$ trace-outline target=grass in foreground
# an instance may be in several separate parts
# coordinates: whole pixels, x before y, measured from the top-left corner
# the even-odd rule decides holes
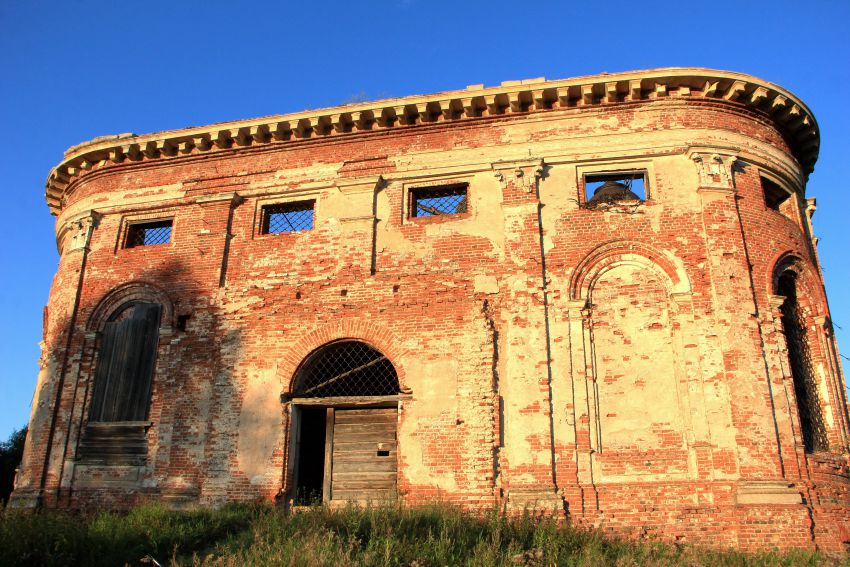
[[[291,514],[263,505],[232,505],[219,510],[169,511],[158,505],[144,505],[124,514],[102,513],[88,519],[62,512],[48,511],[35,514],[7,510],[0,518],[0,566],[120,566],[124,565],[201,566],[345,566],[350,565],[427,567],[450,565],[501,566],[533,565],[616,566],[775,566],[822,565],[850,567],[850,559],[831,559],[809,552],[747,554],[733,551],[722,552],[691,547],[678,548],[658,543],[633,543],[529,518],[510,519],[494,514],[480,518],[449,507],[344,509],[335,511],[319,508]]]

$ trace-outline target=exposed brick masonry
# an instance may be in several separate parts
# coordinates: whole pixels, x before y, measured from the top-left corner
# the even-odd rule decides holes
[[[517,111],[483,104],[467,119],[417,120],[390,127],[336,132],[317,121],[314,134],[209,148],[202,141],[148,158],[130,148],[93,167],[71,160],[52,177],[71,175],[55,208],[61,258],[46,311],[43,354],[24,460],[12,501],[16,506],[123,507],[151,498],[181,506],[294,497],[300,447],[303,401],[289,399],[300,363],[323,345],[343,338],[364,341],[389,358],[398,375],[400,396],[378,403],[398,410],[398,497],[410,504],[443,500],[471,508],[535,509],[620,533],[746,549],[800,547],[839,551],[850,544],[850,472],[847,400],[804,195],[811,151],[789,127],[813,128],[809,115],[787,116],[803,105],[748,78],[745,87],[724,78],[671,98],[610,76],[610,85],[633,85],[628,92],[568,91],[565,99],[518,99]],[[79,454],[106,322],[130,301],[157,302],[163,309],[145,437],[148,449],[143,467],[87,460]],[[794,279],[829,451],[806,452],[776,285],[782,273]],[[584,174],[645,171],[647,200],[587,208]],[[456,216],[411,217],[411,189],[466,184],[468,201]],[[314,201],[313,229],[263,235],[260,212],[265,204]],[[126,248],[124,243],[130,223],[173,219],[170,244]],[[762,176],[791,192],[777,211],[764,204]]]

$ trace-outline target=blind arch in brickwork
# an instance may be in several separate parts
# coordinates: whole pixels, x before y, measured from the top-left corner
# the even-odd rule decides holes
[[[690,292],[690,283],[679,261],[669,258],[666,254],[642,243],[623,241],[616,241],[600,245],[589,253],[578,265],[570,280],[570,295],[572,299],[581,299],[590,300],[594,284],[607,272],[617,266],[627,264],[642,266],[658,274],[665,283],[668,293],[673,294],[684,294]]]

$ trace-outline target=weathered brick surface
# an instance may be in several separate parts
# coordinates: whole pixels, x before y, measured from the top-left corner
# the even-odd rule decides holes
[[[367,342],[391,359],[405,393],[399,407],[398,490],[404,502],[450,501],[472,508],[533,506],[563,515],[573,522],[637,536],[745,548],[817,547],[836,552],[850,541],[850,487],[847,404],[807,210],[799,144],[766,108],[713,96],[708,83],[703,94],[663,98],[654,92],[608,104],[553,103],[546,109],[531,106],[456,122],[441,119],[404,126],[200,150],[200,146],[158,157],[106,161],[74,177],[64,190],[57,227],[62,255],[45,316],[44,349],[26,453],[13,501],[63,507],[123,507],[151,497],[180,505],[217,505],[236,500],[268,500],[292,490],[292,406],[281,400],[305,357],[326,343],[346,337]],[[165,308],[157,353],[144,467],[93,466],[76,457],[87,418],[102,323],[109,314],[133,297],[159,301]],[[829,441],[828,453],[805,452],[774,280],[782,269],[796,273]],[[595,210],[584,206],[584,173],[646,169],[649,195],[646,202]],[[410,218],[410,187],[468,182],[469,210],[452,217]],[[315,199],[315,227],[309,231],[264,236],[259,227],[261,206],[277,199]],[[127,221],[174,218],[171,244],[123,248]],[[796,193],[777,211],[765,207],[760,176],[780,179]]]

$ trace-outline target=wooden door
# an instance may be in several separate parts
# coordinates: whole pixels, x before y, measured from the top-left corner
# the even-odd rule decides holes
[[[332,439],[331,455],[330,500],[335,501],[381,502],[395,499],[397,484],[397,427],[398,413],[396,408],[376,408],[372,409],[334,409],[333,434],[327,436]]]

